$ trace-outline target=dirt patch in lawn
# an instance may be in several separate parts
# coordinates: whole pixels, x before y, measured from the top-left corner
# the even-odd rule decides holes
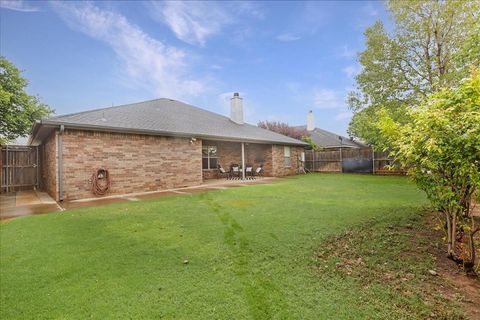
[[[446,247],[442,240],[443,234],[440,227],[443,224],[436,214],[431,213],[423,218],[423,225],[426,227],[419,231],[418,237],[422,237],[429,240],[433,245],[426,249],[436,257],[436,267],[440,278],[451,285],[454,291],[463,297],[463,306],[467,314],[473,319],[480,319],[480,277],[467,277],[463,269],[450,259],[447,258],[445,253]],[[478,251],[477,258],[480,254],[480,247]]]
[[[446,257],[440,221],[436,213],[424,212],[407,220],[395,221],[374,220],[365,225],[348,230],[337,236],[327,239],[315,253],[315,272],[325,280],[333,277],[350,278],[361,286],[370,299],[379,299],[376,287],[381,287],[392,300],[394,311],[404,315],[408,318],[437,319],[480,319],[480,279],[467,277],[458,265]]]

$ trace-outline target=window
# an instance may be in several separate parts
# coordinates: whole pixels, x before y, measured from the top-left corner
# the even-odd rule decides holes
[[[291,151],[289,146],[284,146],[284,166],[286,167],[290,167],[291,165],[291,155],[290,151]]]
[[[208,170],[209,169],[217,169],[217,147],[215,146],[203,146],[202,149],[202,169]]]

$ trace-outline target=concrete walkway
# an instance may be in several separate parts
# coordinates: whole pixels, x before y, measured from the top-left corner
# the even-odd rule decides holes
[[[65,201],[59,204],[64,208],[68,209],[84,207],[89,207],[114,203],[119,203],[133,201],[137,201],[161,198],[167,196],[190,195],[196,193],[204,192],[251,185],[256,184],[262,184],[271,183],[279,180],[279,178],[271,177],[263,177],[255,180],[238,180],[216,179],[207,180],[200,185],[197,186],[169,189],[157,191],[138,193],[133,193],[121,195],[114,195],[95,198],[89,198],[69,201]]]
[[[280,180],[279,178],[269,177],[265,177],[254,180],[235,180],[217,179],[207,180],[202,184],[198,186],[170,189],[159,191],[107,196],[99,198],[92,198],[61,202],[57,203],[47,193],[31,190],[5,194],[0,195],[0,220],[9,219],[22,216],[62,211],[68,209],[98,206],[115,203],[124,203],[128,202],[162,198],[168,196],[182,196],[215,190],[221,190],[234,187],[239,187],[257,184],[268,184]]]
[[[27,191],[21,191],[3,194],[0,195],[0,220],[8,219],[23,216],[53,212],[63,210],[63,208],[58,205],[47,193],[33,190],[29,190]]]

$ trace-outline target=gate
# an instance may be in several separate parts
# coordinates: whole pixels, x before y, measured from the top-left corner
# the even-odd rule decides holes
[[[1,147],[1,153],[0,162],[1,166],[0,177],[0,193],[10,192],[28,189],[34,189],[39,188],[39,164],[38,147],[26,146],[10,146],[6,145]]]
[[[348,149],[346,150],[342,150],[341,153],[342,158],[341,160],[342,168],[342,172],[349,173],[373,173],[373,166],[372,162],[373,158],[372,149]]]

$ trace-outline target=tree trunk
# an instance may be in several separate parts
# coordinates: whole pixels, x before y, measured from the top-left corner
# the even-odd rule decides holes
[[[453,251],[451,237],[452,239],[451,227],[451,223],[450,214],[446,209],[445,211],[447,228],[447,253],[448,257],[453,257]]]
[[[457,214],[456,210],[455,210],[452,216],[451,223],[451,245],[453,252],[454,256],[457,257],[457,255],[455,251],[456,246],[457,230]]]

